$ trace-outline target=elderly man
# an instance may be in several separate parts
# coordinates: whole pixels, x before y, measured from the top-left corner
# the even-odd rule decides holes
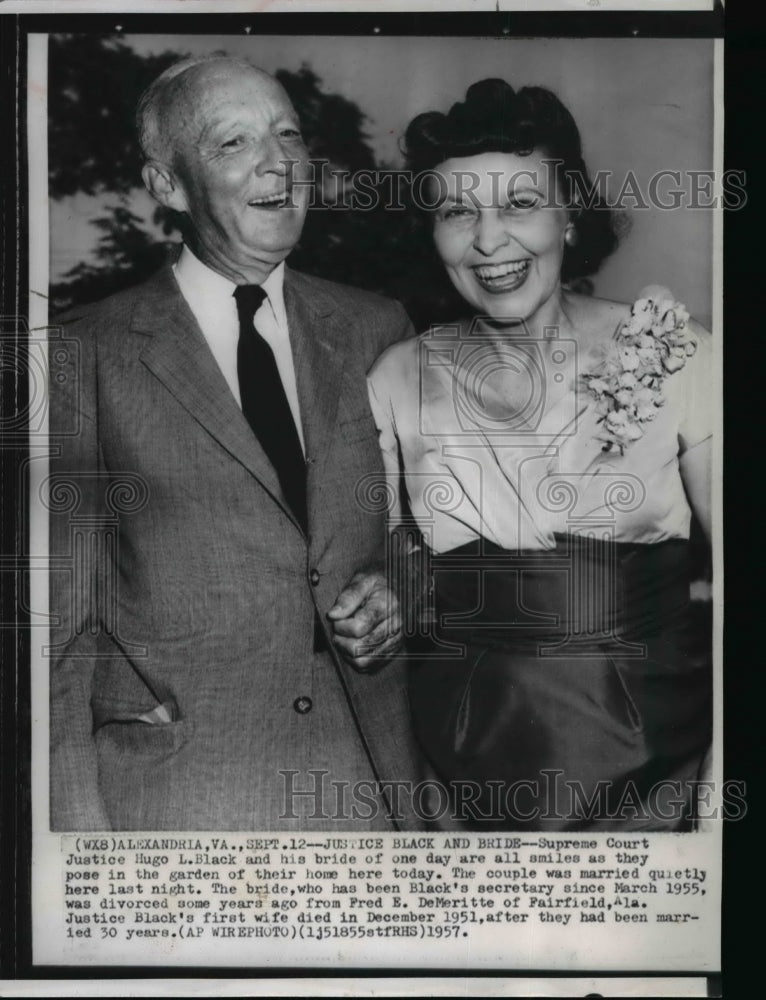
[[[52,630],[51,701],[51,824],[54,829],[245,829],[410,828],[417,824],[397,784],[415,777],[401,664],[396,658],[400,628],[397,607],[383,577],[384,513],[364,499],[364,482],[380,471],[376,430],[366,402],[365,372],[387,345],[413,333],[401,306],[389,300],[294,272],[283,262],[300,237],[309,197],[307,156],[295,110],[277,80],[240,59],[216,56],[182,61],[164,72],[142,97],[138,115],[146,187],[157,201],[183,218],[184,245],[177,262],[142,285],[65,318],[65,336],[77,344],[78,367],[51,382],[51,592]]]

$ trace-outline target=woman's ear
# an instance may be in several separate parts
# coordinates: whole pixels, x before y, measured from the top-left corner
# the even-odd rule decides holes
[[[181,213],[186,212],[188,207],[186,197],[181,187],[171,171],[167,166],[157,161],[151,160],[146,162],[142,170],[142,178],[147,189],[152,196],[160,205]]]
[[[568,221],[564,233],[564,239],[566,244],[571,247],[575,246],[579,239],[578,222],[582,213],[582,208],[576,199],[574,203],[568,210]]]

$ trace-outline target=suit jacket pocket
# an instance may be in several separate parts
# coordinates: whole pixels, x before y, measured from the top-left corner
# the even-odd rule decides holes
[[[148,725],[165,725],[181,721],[180,714],[176,701],[171,695],[161,702],[147,703],[127,703],[107,698],[93,697],[91,704],[94,734],[107,724],[114,723]]]
[[[127,763],[126,758],[150,760],[157,764],[170,759],[178,754],[187,744],[190,734],[190,726],[186,720],[157,724],[148,724],[134,720],[110,721],[97,730],[95,740],[101,766],[108,768],[118,763]]]

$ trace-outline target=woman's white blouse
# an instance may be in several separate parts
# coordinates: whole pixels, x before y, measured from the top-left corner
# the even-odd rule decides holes
[[[681,370],[667,376],[663,389],[665,401],[653,421],[643,424],[644,435],[621,452],[604,452],[594,398],[578,375],[595,367],[600,354],[582,352],[574,341],[535,342],[525,335],[499,340],[481,329],[458,324],[436,329],[388,348],[368,374],[370,401],[380,437],[389,489],[392,524],[413,516],[431,549],[439,554],[482,537],[507,550],[553,548],[555,533],[592,531],[618,541],[649,543],[689,536],[691,514],[679,472],[679,457],[711,436],[715,410],[711,377],[711,337],[696,334],[698,349]]]

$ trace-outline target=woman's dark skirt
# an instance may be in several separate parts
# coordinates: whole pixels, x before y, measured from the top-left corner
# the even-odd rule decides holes
[[[561,534],[554,550],[511,553],[482,541],[431,558],[435,625],[410,675],[410,698],[416,734],[440,781],[450,790],[451,823],[474,829],[597,830],[684,830],[693,828],[700,763],[712,739],[710,633],[689,602],[688,543],[681,539],[643,545]]]

